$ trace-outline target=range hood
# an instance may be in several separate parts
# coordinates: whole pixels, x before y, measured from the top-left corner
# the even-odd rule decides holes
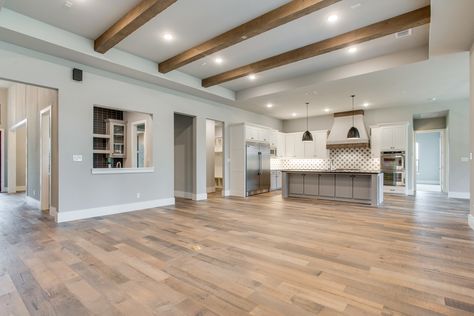
[[[334,121],[327,140],[327,149],[342,148],[366,148],[370,147],[369,137],[364,121],[364,110],[356,110],[352,111],[334,113]],[[360,138],[356,139],[351,139],[347,138],[348,132],[353,125],[353,118],[354,120],[354,126],[359,130]]]

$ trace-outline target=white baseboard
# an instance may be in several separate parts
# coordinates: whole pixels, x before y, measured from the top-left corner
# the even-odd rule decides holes
[[[448,198],[466,199],[470,199],[470,192],[448,192]]]
[[[230,196],[230,190],[225,190],[224,192],[224,196]]]
[[[207,187],[207,193],[212,193],[216,191],[216,187],[214,186],[210,187]]]
[[[21,192],[26,191],[26,186],[17,186],[16,189],[17,192]]]
[[[49,212],[50,216],[53,216],[57,222],[57,217],[58,211],[57,213],[57,208],[53,206],[50,206],[50,210]]]
[[[468,217],[468,223],[470,227],[474,230],[474,216],[471,214],[469,214]]]
[[[146,209],[171,205],[175,204],[175,198],[168,198],[164,199],[154,200],[148,201],[125,204],[101,207],[79,210],[64,212],[58,211],[56,218],[56,222],[60,223],[82,219],[97,217],[129,212],[144,210]]]
[[[26,196],[25,201],[26,199],[27,204],[29,204],[31,206],[39,209],[40,207],[40,201],[33,198],[29,196]]]
[[[205,200],[207,200],[207,193],[204,193],[200,194],[193,194],[193,195],[192,199],[196,201]]]

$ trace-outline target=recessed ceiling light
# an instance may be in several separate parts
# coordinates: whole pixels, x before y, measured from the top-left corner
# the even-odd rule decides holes
[[[368,107],[370,104],[367,102],[363,103],[364,108],[365,107]]]
[[[256,79],[256,75],[254,74],[250,74],[249,76],[248,74],[248,79],[253,81],[254,80]]]
[[[272,103],[268,103],[266,106],[268,107],[266,108],[272,108],[273,106],[273,104]]]
[[[171,33],[167,33],[163,34],[163,39],[167,41],[171,41],[175,38],[174,37]]]
[[[64,6],[68,8],[71,8],[73,6],[73,2],[71,0],[67,0],[66,2],[65,0]]]
[[[339,18],[338,15],[334,14],[330,15],[327,19],[327,20],[329,23],[333,23],[337,22]]]
[[[356,52],[357,52],[357,47],[353,46],[348,48],[348,52],[352,54]]]
[[[438,99],[436,97],[432,97],[430,100],[433,102],[434,102]]]
[[[330,112],[330,109],[329,108],[325,108],[324,111],[326,112]]]
[[[297,116],[297,113],[292,113],[292,116],[295,117]]]
[[[220,57],[216,57],[214,60],[215,63],[220,65],[221,64],[223,63],[223,59]]]

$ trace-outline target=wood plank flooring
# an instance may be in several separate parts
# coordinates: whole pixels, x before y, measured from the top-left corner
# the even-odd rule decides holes
[[[438,193],[421,193],[416,197],[387,196],[384,207],[380,208],[332,202],[284,200],[275,192],[245,199],[216,197],[200,202],[178,200],[175,206],[56,225],[49,217],[30,207],[18,196],[0,195],[0,315],[307,315],[474,315],[474,233],[467,225],[468,201],[449,199]]]

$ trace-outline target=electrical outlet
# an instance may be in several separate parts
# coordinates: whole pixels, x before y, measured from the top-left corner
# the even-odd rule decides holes
[[[141,194],[140,193],[136,193],[137,200],[138,199],[140,199]]]
[[[83,160],[83,156],[81,155],[73,155],[73,161],[76,162],[82,162]]]
[[[33,196],[36,196],[36,190],[33,190]]]

